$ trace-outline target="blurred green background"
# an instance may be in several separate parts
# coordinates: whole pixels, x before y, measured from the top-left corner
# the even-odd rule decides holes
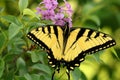
[[[0,0],[0,80],[51,80],[51,77],[54,69],[52,69],[48,63],[47,57],[46,53],[31,42],[26,36],[30,28],[43,25],[44,23],[40,20],[36,19],[38,18],[35,14],[36,10],[35,10],[38,5],[42,0]],[[78,27],[85,27],[101,31],[102,32],[109,34],[115,39],[117,44],[113,47],[96,53],[97,54],[87,55],[85,61],[81,63],[80,67],[75,69],[71,74],[71,80],[120,80],[120,28],[120,0],[68,0],[68,1],[71,5],[74,12],[72,18],[73,22],[73,26]],[[64,69],[59,72],[62,74],[55,74],[55,80],[67,80]],[[59,3],[63,4],[63,0],[57,0],[60,2]]]

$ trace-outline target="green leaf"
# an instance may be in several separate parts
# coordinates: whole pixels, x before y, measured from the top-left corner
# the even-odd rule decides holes
[[[5,66],[5,62],[1,59],[0,60],[0,79],[2,77]]]
[[[26,80],[25,77],[19,76],[15,76],[15,80]]]
[[[87,80],[86,76],[78,69],[80,68],[75,68],[74,72],[73,70],[72,73],[73,80]]]
[[[116,56],[118,60],[120,60],[115,49],[112,47],[111,50],[115,56]]]
[[[7,79],[12,80],[13,80],[14,76],[14,71],[13,70],[9,70],[6,75],[6,73],[4,73],[4,79],[2,80],[9,80]]]
[[[24,75],[27,80],[32,80],[31,76],[28,74],[26,74]]]
[[[99,63],[103,63],[103,62],[100,58],[100,53],[103,53],[101,52],[97,52],[97,54],[93,54],[92,58],[93,56],[93,60],[94,59]]]
[[[33,69],[37,69],[49,74],[51,74],[51,69],[47,66],[43,64],[34,64],[36,65],[32,66]]]
[[[4,57],[5,62],[8,63],[14,61],[12,60],[16,60],[16,56],[17,56],[19,55],[11,54],[12,53],[8,54]]]
[[[0,39],[1,37],[0,44],[0,55],[2,52],[4,47],[5,41],[5,40],[4,36],[0,34]]]
[[[100,26],[100,19],[97,17],[99,16],[91,15],[87,17],[89,18],[88,19],[94,22],[99,26]]]
[[[41,79],[39,74],[33,74],[31,75],[32,79],[33,80],[41,80],[39,79],[43,80]]]
[[[39,20],[40,19],[39,16],[35,15],[37,14],[31,10],[27,8],[28,9],[24,9],[23,14],[24,15],[28,15],[32,17],[35,17]]]
[[[21,14],[26,7],[27,9],[28,4],[28,0],[19,0],[19,7]]]
[[[0,55],[2,53],[4,49],[7,45],[7,41],[8,37],[7,39],[7,33],[4,32],[6,31],[0,30],[1,31],[0,36],[1,40],[0,41]]]
[[[32,54],[31,55],[32,62],[38,62],[39,60],[39,54],[38,54],[34,51],[28,53]]]
[[[45,64],[45,62],[47,62],[46,52],[42,52],[39,50],[35,50],[33,51],[27,51],[27,54],[28,52],[31,56],[32,62],[36,62],[40,61],[41,63]]]
[[[84,15],[89,14],[89,12],[95,7],[91,4],[85,4],[82,9],[82,14]]]
[[[24,60],[22,58],[18,58],[17,63],[17,69],[19,70],[19,74],[22,75],[26,74],[27,73],[26,69],[27,71],[26,66],[26,64]]]
[[[17,68],[21,68],[25,66],[26,66],[24,60],[21,58],[20,57],[17,61]]]
[[[85,5],[84,4],[82,11],[82,13],[84,16],[89,15],[96,12],[104,7],[104,4],[100,5],[94,5],[89,3]]]
[[[42,80],[50,80],[45,78],[48,78],[43,75],[41,75],[40,78]]]
[[[10,24],[9,28],[8,32],[9,30],[9,40],[10,40],[19,33],[22,28],[22,26],[19,26],[13,23],[11,24]]]
[[[31,74],[31,75],[27,73],[27,74],[24,75],[26,79],[27,80],[43,80],[40,78],[40,74]]]
[[[0,17],[11,23],[13,23],[17,25],[17,26],[21,26],[22,25],[18,19],[14,16],[8,15],[9,16],[4,16]]]

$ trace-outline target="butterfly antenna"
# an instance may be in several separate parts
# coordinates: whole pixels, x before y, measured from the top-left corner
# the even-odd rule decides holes
[[[68,76],[68,80],[70,80],[70,71],[69,70],[66,72]]]
[[[52,79],[50,80],[54,80],[55,70],[52,75]]]

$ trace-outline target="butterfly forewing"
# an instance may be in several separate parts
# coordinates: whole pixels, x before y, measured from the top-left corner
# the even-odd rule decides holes
[[[51,50],[53,52],[51,54],[53,55],[55,59],[60,60],[62,57],[62,55],[61,55],[63,51],[62,52],[63,48],[63,31],[60,27],[54,26],[49,26],[45,27],[40,27],[36,29],[35,29],[28,33],[28,38],[29,38],[40,46],[41,46],[47,49],[47,50]]]
[[[85,54],[88,53],[92,53],[102,50],[111,46],[115,45],[115,41],[108,35],[100,32],[89,29],[83,28],[78,28],[76,29],[75,29],[71,31],[69,36],[68,37],[64,53],[65,55],[64,60],[69,62],[72,61],[77,57],[78,57],[78,55],[85,53]]]

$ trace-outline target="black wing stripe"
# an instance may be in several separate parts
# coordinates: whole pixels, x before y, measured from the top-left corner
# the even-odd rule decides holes
[[[81,28],[77,36],[75,41],[76,41],[84,34],[85,30],[84,28]]]
[[[81,28],[77,35],[76,39],[73,43],[70,48],[71,48],[80,37],[83,36],[84,32],[85,34],[86,29],[85,28]],[[90,37],[91,35],[91,34],[95,31],[91,30],[89,31],[87,36]]]
[[[53,26],[54,31],[57,38],[58,40],[58,31],[57,26]]]
[[[36,45],[37,43],[39,47],[41,45],[48,50],[49,50],[48,46],[43,43],[45,42],[40,41],[42,40],[37,39],[35,35],[29,32],[28,34],[28,38],[34,42],[36,43]],[[38,44],[38,43],[39,43],[40,44]]]
[[[51,29],[49,25],[47,28],[48,29],[48,33],[51,33]]]
[[[53,26],[54,32],[56,36],[58,44],[59,44],[59,48],[61,48],[60,43],[58,39],[58,34],[59,36],[58,32],[58,28],[55,24],[55,26]]]
[[[91,48],[84,52],[85,53],[93,53],[97,52],[101,50],[103,50],[107,48],[115,45],[116,44],[114,40],[110,40],[112,41],[109,41],[101,45],[96,46]]]
[[[94,38],[95,38],[99,37],[100,33],[98,31],[97,33]]]
[[[45,33],[45,29],[46,28],[42,27],[42,32]]]
[[[80,37],[83,36],[84,32],[85,32],[85,28],[81,28],[76,37],[76,39],[72,44],[70,47],[71,48]],[[73,29],[72,31],[74,31]]]
[[[92,30],[91,29],[88,33],[87,37],[90,37],[94,31]]]

